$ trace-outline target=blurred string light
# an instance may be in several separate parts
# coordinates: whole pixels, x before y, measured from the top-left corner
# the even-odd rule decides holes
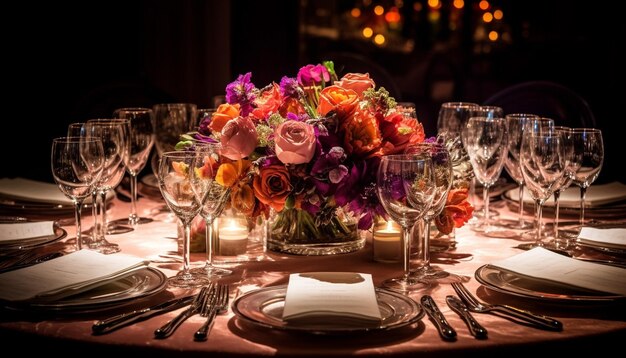
[[[351,16],[355,18],[359,18],[361,15],[361,10],[358,8],[353,8],[351,11]]]
[[[493,15],[489,12],[485,12],[482,17],[482,20],[486,23],[488,23],[492,22],[493,18]]]
[[[373,29],[369,27],[365,27],[364,29],[363,27],[362,33],[365,38],[371,38],[373,35]]]
[[[485,10],[489,9],[490,5],[488,1],[486,0],[481,0],[479,3],[479,7],[481,10]]]
[[[499,9],[497,10],[495,10],[493,14],[494,19],[499,20],[501,20],[503,17],[503,11]]]
[[[439,0],[428,0],[428,6],[432,9],[440,9],[442,6],[441,1]]]
[[[384,10],[383,6],[379,5],[376,5],[374,8],[374,13],[379,16],[383,15],[384,11]]]
[[[455,8],[460,10],[463,9],[465,4],[463,0],[454,0],[453,3],[453,5]]]
[[[490,31],[488,35],[490,41],[491,40],[493,42],[497,41],[499,37],[499,35],[497,31]]]

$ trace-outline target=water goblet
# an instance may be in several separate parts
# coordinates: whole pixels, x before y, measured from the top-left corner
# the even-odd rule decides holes
[[[147,162],[154,143],[154,123],[152,110],[147,108],[119,108],[114,111],[113,116],[115,118],[128,119],[130,124],[129,143],[129,153],[127,162],[125,164],[126,170],[130,177],[131,207],[131,211],[127,220],[128,224],[132,226],[148,223],[153,221],[151,218],[141,217],[137,214],[137,176],[145,166]]]
[[[164,152],[161,157],[159,163],[157,176],[160,190],[165,201],[169,209],[176,215],[183,225],[183,266],[181,271],[175,276],[169,279],[169,282],[172,286],[189,288],[201,286],[206,284],[210,281],[206,275],[197,275],[190,272],[190,241],[191,223],[194,218],[200,211],[202,206],[196,194],[193,189],[191,179],[194,172],[194,163],[196,156],[195,152],[185,151],[176,151],[172,152]]]
[[[435,195],[435,180],[434,169],[431,158],[414,154],[404,154],[400,155],[388,155],[382,157],[377,174],[377,194],[387,214],[403,228],[402,240],[403,276],[389,279],[383,282],[384,287],[403,292],[408,292],[431,286],[429,283],[411,276],[410,265],[411,240],[412,230],[416,222],[427,213]]]
[[[104,157],[102,143],[99,139],[79,137],[61,137],[53,139],[51,155],[51,166],[53,177],[62,193],[74,203],[75,208],[76,230],[76,250],[82,250],[82,227],[81,214],[83,202],[94,190],[94,188],[102,172],[104,161]]]

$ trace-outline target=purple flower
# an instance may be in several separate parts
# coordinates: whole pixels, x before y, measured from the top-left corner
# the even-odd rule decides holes
[[[380,160],[377,156],[367,161],[357,162],[352,168],[348,177],[339,186],[335,195],[335,199],[338,206],[347,205],[348,209],[354,213],[359,219],[358,228],[364,230],[369,229],[373,223],[374,218],[378,215],[385,217],[387,216],[384,209],[378,199],[376,192],[376,177],[370,173],[376,173]]]
[[[292,78],[285,76],[283,76],[280,82],[280,92],[283,97],[298,98],[298,82],[297,82],[296,78]]]
[[[334,194],[339,184],[347,177],[349,170],[342,162],[347,158],[343,148],[339,147],[333,147],[330,151],[319,156],[315,162],[311,170],[311,175],[314,177],[313,182],[320,194],[327,196]]]
[[[246,116],[254,109],[253,102],[257,96],[254,94],[255,86],[251,81],[251,72],[249,72],[244,75],[239,75],[237,79],[226,86],[226,101],[230,104],[240,104],[240,112],[242,116]]]
[[[320,64],[316,65],[309,64],[305,66],[300,69],[297,75],[297,80],[301,85],[306,86],[322,85],[325,83],[330,81],[330,75],[326,67]]]

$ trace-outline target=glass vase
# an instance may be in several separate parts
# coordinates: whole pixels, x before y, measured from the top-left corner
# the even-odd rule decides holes
[[[333,212],[326,215],[312,215],[304,210],[292,208],[273,214],[269,221],[267,244],[268,250],[298,255],[329,255],[353,252],[362,248],[365,242],[365,237],[359,232],[356,219],[346,213],[340,208],[336,208]]]

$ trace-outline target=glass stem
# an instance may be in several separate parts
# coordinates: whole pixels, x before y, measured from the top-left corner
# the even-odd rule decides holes
[[[421,255],[421,261],[422,259],[421,268],[426,269],[429,267],[430,261],[429,243],[430,239],[430,228],[431,220],[422,219],[419,224],[424,227],[419,231],[423,233],[422,238],[422,242],[420,243]]]
[[[208,268],[212,267],[213,245],[213,237],[214,233],[213,228],[214,217],[211,215],[205,218],[205,222],[206,254],[206,262],[205,266]]]
[[[581,186],[580,191],[580,214],[579,221],[580,229],[582,229],[584,224],[585,212],[585,204],[586,192],[587,188],[585,186]]]
[[[98,209],[98,194],[97,190],[94,190],[92,194],[92,208],[93,226],[91,234],[91,238],[90,241],[92,242],[96,242],[100,232],[99,222],[98,218],[99,214]]]
[[[191,221],[186,221],[188,222],[183,222],[184,233],[183,240],[183,274],[188,274],[190,265],[190,243],[191,225]]]
[[[523,183],[519,185],[519,197],[518,201],[519,211],[519,228],[524,228],[525,223],[524,220],[524,203],[523,199],[524,191],[524,185]]]
[[[108,225],[107,221],[106,206],[106,190],[104,190],[100,192],[100,200],[99,204],[100,210],[100,215],[101,221],[100,225],[101,231],[98,240],[104,240],[108,230],[107,225]]]
[[[76,250],[79,251],[82,249],[82,227],[81,220],[83,200],[78,200],[76,201],[75,202],[75,209],[76,231]]]
[[[554,192],[555,208],[554,233],[556,241],[557,240],[559,239],[559,221],[560,203],[559,198],[560,200],[560,190],[557,190]]]
[[[404,280],[408,280],[410,273],[410,264],[411,242],[413,225],[408,225],[403,228],[403,243],[402,241],[403,249],[403,260]]]
[[[543,246],[542,239],[542,213],[543,205],[540,201],[536,201],[536,215],[537,231],[536,242],[536,246]]]
[[[131,174],[130,177],[131,202],[131,211],[129,217],[129,224],[131,225],[135,225],[139,222],[139,218],[137,214],[137,176]]]
[[[489,207],[489,186],[485,185],[483,191],[483,203],[484,211],[483,209],[484,217],[484,231],[486,232],[490,230],[490,226]]]

